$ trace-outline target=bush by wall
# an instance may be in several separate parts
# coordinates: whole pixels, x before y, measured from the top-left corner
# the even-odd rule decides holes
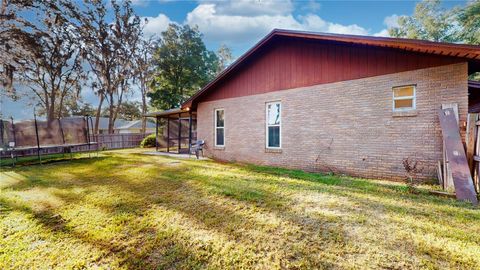
[[[140,146],[142,148],[155,147],[155,142],[156,138],[155,134],[151,134],[147,136],[141,141]]]

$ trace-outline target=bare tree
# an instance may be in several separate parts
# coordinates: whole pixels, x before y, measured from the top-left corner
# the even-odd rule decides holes
[[[125,93],[130,90],[131,79],[134,77],[134,54],[138,46],[142,33],[140,19],[134,12],[129,1],[124,1],[120,5],[114,0],[110,1],[114,12],[114,22],[107,22],[107,12],[104,1],[90,0],[85,0],[85,6],[82,12],[76,15],[77,19],[82,22],[78,30],[81,35],[84,42],[83,55],[95,79],[92,85],[99,97],[99,104],[97,108],[96,119],[95,133],[98,133],[98,122],[102,109],[103,103],[106,101],[109,107],[109,133],[113,133],[114,123],[118,114],[118,110],[121,106]]]
[[[69,101],[78,99],[84,75],[81,64],[78,41],[78,36],[73,29],[67,18],[63,17],[60,10],[55,11],[49,11],[43,21],[45,29],[44,33],[38,40],[39,45],[34,52],[37,57],[32,59],[26,71],[22,74],[28,87],[36,96],[44,110],[48,121],[64,115],[65,105]]]
[[[136,67],[135,56],[139,48],[142,37],[142,27],[141,20],[133,11],[130,1],[125,1],[121,6],[114,1],[111,2],[114,10],[115,20],[114,26],[111,28],[114,36],[113,42],[117,55],[116,73],[119,81],[119,86],[112,92],[108,93],[107,101],[109,102],[109,133],[113,133],[114,123],[122,106],[123,99],[125,94],[130,91],[131,83],[135,76]]]
[[[16,97],[14,86],[14,74],[18,71],[23,71],[28,61],[26,59],[34,57],[33,52],[37,46],[36,38],[41,32],[36,26],[17,14],[28,9],[31,10],[38,8],[39,4],[31,0],[2,0],[0,8],[0,80],[2,87],[10,97]]]
[[[142,99],[142,111],[141,109],[142,116],[147,113],[147,94],[149,90],[149,84],[152,78],[154,70],[150,60],[153,53],[155,49],[155,43],[153,37],[151,38],[142,40],[135,56],[135,60],[136,72],[135,77],[138,81]],[[146,118],[142,117],[142,133],[145,133],[146,127]]]
[[[17,93],[13,88],[13,71],[17,74],[17,83],[24,83],[29,91],[23,94],[28,96],[32,94],[36,101],[41,107],[41,111],[45,113],[49,121],[64,114],[65,103],[77,99],[80,91],[80,86],[83,75],[79,53],[78,38],[69,17],[64,15],[64,10],[77,8],[66,1],[10,1],[3,0],[1,12],[6,16],[2,24],[2,31],[0,35],[3,47],[7,48],[0,57],[4,62],[4,86],[10,91],[10,95],[15,97]],[[17,15],[20,10],[28,8],[38,19],[36,24],[30,23],[25,19]],[[12,14],[13,10],[17,12]]]

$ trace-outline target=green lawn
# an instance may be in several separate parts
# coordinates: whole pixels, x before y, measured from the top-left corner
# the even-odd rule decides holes
[[[423,194],[415,195],[408,193],[404,184],[307,173],[301,171],[192,160],[178,160],[165,157],[140,155],[141,150],[123,150],[103,153],[96,158],[3,169],[0,176],[0,269],[77,269],[81,268],[110,269],[278,269],[282,268],[295,269],[324,268],[345,269],[383,268],[388,269],[460,269],[480,269],[480,210],[454,200]]]

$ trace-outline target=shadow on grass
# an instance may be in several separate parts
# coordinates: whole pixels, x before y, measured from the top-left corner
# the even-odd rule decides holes
[[[281,250],[280,268],[297,263],[307,267],[334,267],[337,263],[334,258],[318,258],[318,252],[333,249],[344,255],[352,251],[341,247],[355,246],[347,236],[343,225],[329,217],[298,212],[292,206],[293,200],[290,195],[298,191],[318,192],[335,195],[368,209],[386,208],[389,212],[406,213],[435,222],[430,210],[406,205],[397,206],[396,201],[414,200],[429,205],[437,205],[434,211],[439,211],[446,217],[452,217],[460,208],[469,221],[480,217],[466,205],[429,197],[416,198],[397,185],[370,182],[366,180],[312,174],[294,170],[230,164],[217,164],[213,162],[183,161],[163,157],[158,159],[134,155],[123,156],[115,155],[113,157],[74,161],[68,164],[64,163],[45,166],[19,168],[14,170],[28,180],[7,187],[15,192],[38,187],[54,189],[52,193],[70,205],[83,205],[92,203],[113,218],[127,214],[132,216],[124,225],[132,228],[136,235],[132,236],[129,232],[119,236],[123,242],[107,237],[98,239],[71,228],[55,209],[37,211],[4,199],[0,203],[12,209],[29,213],[45,227],[54,232],[62,233],[104,250],[106,256],[114,255],[120,258],[121,264],[127,268],[164,267],[170,268],[190,266],[202,268],[209,265],[215,256],[213,250],[203,253],[192,243],[196,241],[187,231],[182,238],[174,237],[170,228],[160,228],[154,224],[143,225],[138,229],[134,224],[144,218],[144,214],[159,206],[180,214],[211,234],[244,247],[243,251],[232,248],[219,255],[220,265],[227,266],[229,258],[222,255],[230,255],[246,262],[246,267],[252,267],[262,259],[262,254],[258,252],[258,245],[270,252]],[[266,245],[277,240],[271,230],[282,235],[291,234],[291,238],[282,242],[282,247]],[[49,173],[49,169],[63,169],[68,180]],[[279,223],[268,227],[262,219],[266,215]],[[311,248],[304,248],[298,244],[310,243]],[[108,196],[102,199],[103,192],[111,190]],[[73,188],[82,188],[80,192],[73,192]],[[283,225],[291,227],[291,231],[286,231]],[[130,170],[138,174],[129,174]],[[136,169],[143,169],[139,174]]]

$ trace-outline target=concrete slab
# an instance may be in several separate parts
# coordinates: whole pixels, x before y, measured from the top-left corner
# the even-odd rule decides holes
[[[166,156],[175,158],[188,159],[196,159],[196,156],[192,154],[192,155],[187,154],[169,153],[163,152],[150,151],[146,152],[141,153],[147,155]],[[209,158],[200,156],[199,160],[210,160]]]

